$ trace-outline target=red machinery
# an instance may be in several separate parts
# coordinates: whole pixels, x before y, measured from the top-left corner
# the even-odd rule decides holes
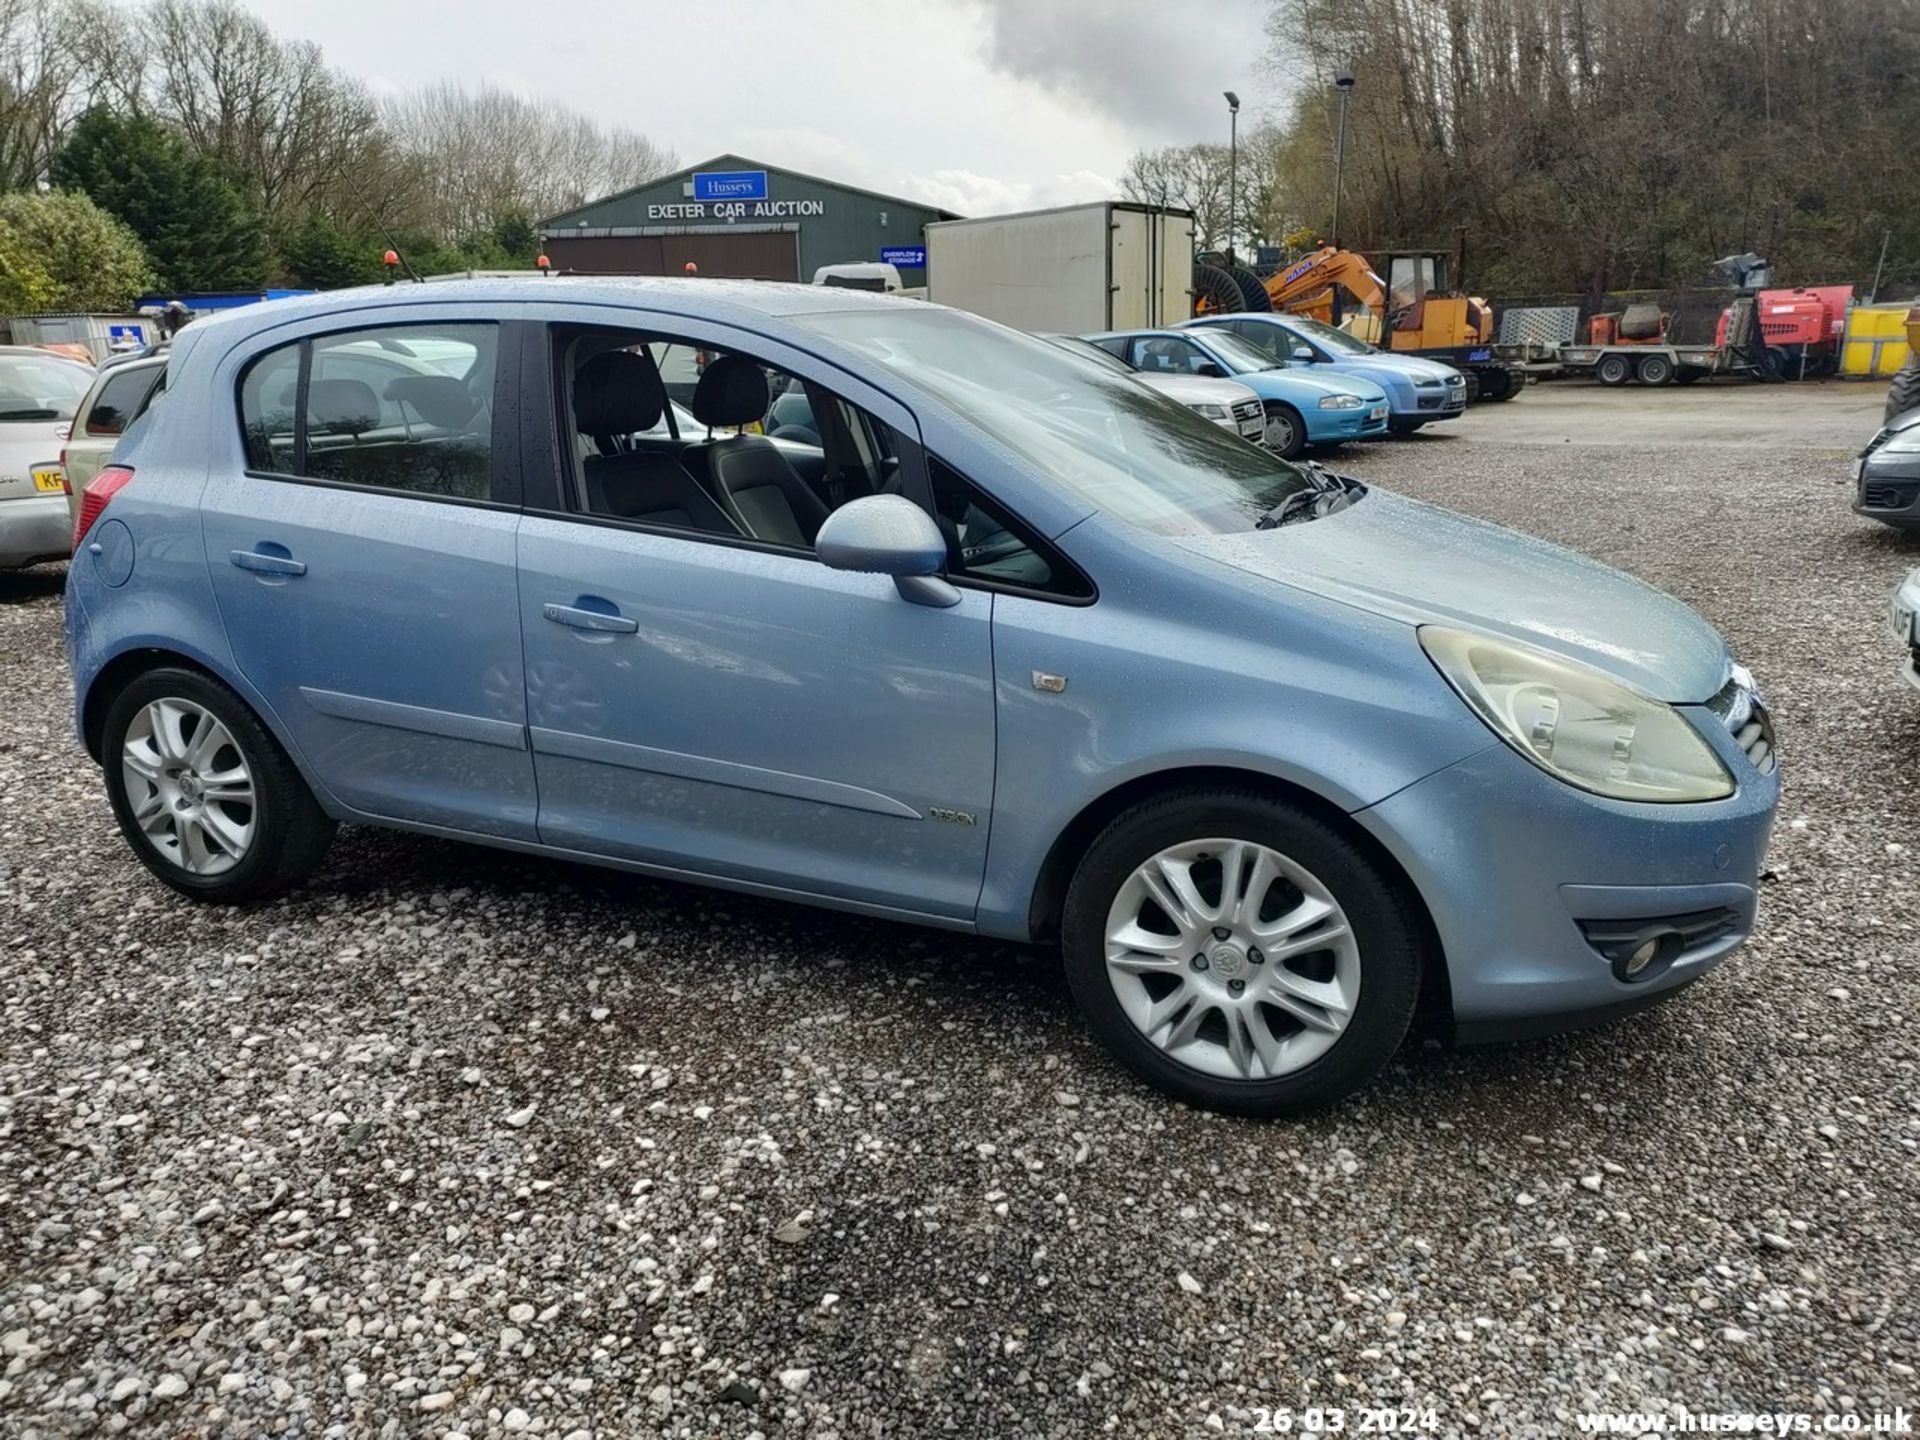
[[[1853,289],[1849,284],[1758,291],[1756,309],[1764,343],[1775,373],[1786,379],[1815,378],[1833,374],[1838,367]],[[1718,342],[1724,344],[1728,313],[1722,312]]]

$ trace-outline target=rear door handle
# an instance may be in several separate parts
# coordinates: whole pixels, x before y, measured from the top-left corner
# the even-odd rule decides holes
[[[637,620],[614,614],[547,602],[543,607],[543,614],[546,619],[575,629],[616,634],[636,634],[639,627]]]
[[[287,576],[298,576],[306,574],[307,568],[305,563],[286,556],[237,549],[230,552],[230,561],[237,567],[260,574]]]

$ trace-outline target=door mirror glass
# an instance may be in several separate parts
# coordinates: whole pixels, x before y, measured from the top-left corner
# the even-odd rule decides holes
[[[1312,363],[1316,358],[1312,349],[1308,346],[1296,344],[1292,348],[1291,353],[1293,360]]]
[[[833,512],[820,528],[814,545],[817,559],[831,569],[890,575],[904,597],[917,603],[943,606],[957,603],[960,593],[939,577],[947,558],[947,544],[938,526],[917,504],[901,495],[878,494],[854,499]]]
[[[1195,373],[1202,377],[1209,378],[1225,378],[1225,373],[1221,366],[1212,361],[1201,361],[1195,368]]]

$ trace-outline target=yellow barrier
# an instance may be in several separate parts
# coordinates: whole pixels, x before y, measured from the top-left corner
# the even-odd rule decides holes
[[[1855,307],[1849,314],[1841,355],[1840,374],[1859,378],[1890,377],[1907,362],[1910,352],[1905,333],[1905,319],[1911,304],[1903,301],[1897,304]]]

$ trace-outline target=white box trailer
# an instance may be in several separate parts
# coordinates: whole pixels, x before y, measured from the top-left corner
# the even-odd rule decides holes
[[[1077,333],[1173,325],[1192,314],[1193,215],[1187,210],[1121,202],[1100,202],[1063,208],[936,223],[927,226],[927,298],[1027,331]]]

